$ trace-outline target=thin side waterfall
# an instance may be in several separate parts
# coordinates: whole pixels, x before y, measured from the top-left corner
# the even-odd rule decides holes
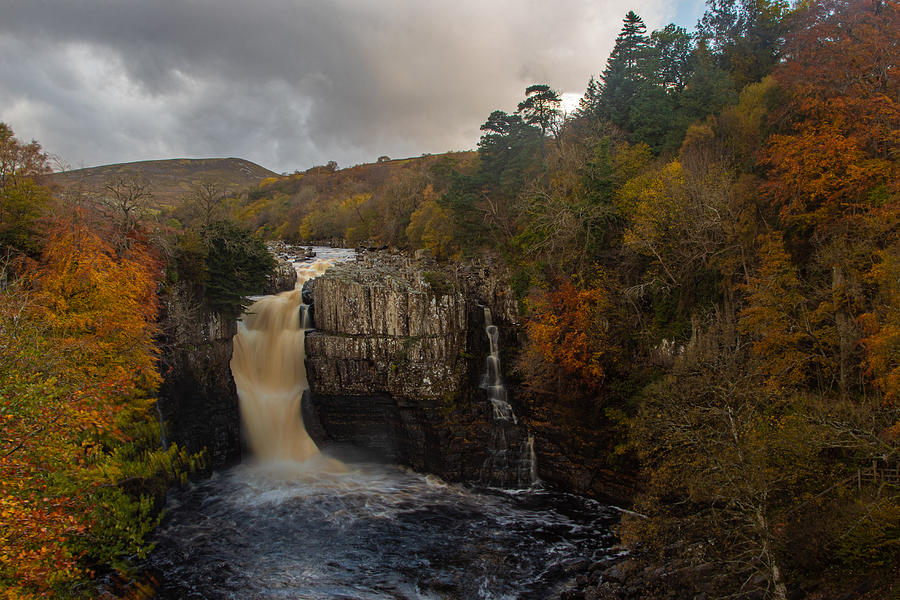
[[[532,486],[540,482],[537,470],[537,460],[534,445],[534,438],[533,434],[529,433],[525,443],[523,455],[522,459],[520,463],[524,468],[523,470],[527,470],[527,473],[520,473],[519,477],[520,481],[526,481]]]
[[[231,367],[237,389],[242,420],[247,441],[255,457],[263,461],[308,461],[319,456],[319,449],[306,431],[301,414],[300,405],[303,393],[308,387],[305,365],[305,330],[311,327],[307,306],[302,303],[302,284],[325,271],[332,263],[327,260],[319,260],[305,268],[297,268],[298,278],[295,289],[277,295],[263,297],[249,307],[238,324],[238,332],[233,339],[233,352]]]
[[[493,410],[494,423],[487,448],[488,456],[482,468],[482,479],[487,480],[500,481],[502,485],[533,486],[539,482],[534,447],[534,437],[529,433],[526,437],[508,400],[508,393],[503,381],[499,353],[499,329],[493,322],[491,308],[484,307],[484,328],[489,344],[489,353],[485,360],[485,369],[480,387],[486,391]]]
[[[517,419],[508,400],[507,391],[502,379],[499,352],[499,330],[492,322],[492,314],[489,307],[484,307],[485,332],[489,342],[489,354],[486,359],[485,373],[482,379],[481,387],[487,391],[489,400],[492,404],[495,420],[511,421],[517,424]]]

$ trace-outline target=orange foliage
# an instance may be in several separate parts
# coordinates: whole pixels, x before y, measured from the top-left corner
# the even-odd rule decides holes
[[[620,349],[613,344],[610,324],[613,308],[610,292],[601,275],[594,287],[578,288],[568,279],[561,280],[556,288],[530,300],[531,315],[525,324],[528,340],[521,366],[526,365],[523,370],[536,371],[527,367],[526,363],[539,362],[550,369],[542,369],[544,377],[553,376],[577,377],[587,388],[594,390],[600,389],[611,365],[615,362]]]
[[[120,259],[112,248],[91,231],[76,223],[69,227],[61,226],[51,232],[44,252],[43,263],[34,276],[39,310],[59,338],[60,345],[84,361],[85,368],[96,369],[105,380],[146,389],[157,385],[159,377],[154,368],[153,323],[156,315],[155,278],[159,270],[146,252],[139,247]]]
[[[896,36],[900,26],[900,4],[895,0],[872,2],[861,0],[819,0],[800,11],[793,33],[788,41],[788,59],[776,72],[776,77],[791,97],[781,117],[788,124],[787,131],[771,137],[763,155],[763,162],[770,167],[769,194],[785,220],[822,227],[834,225],[836,220],[895,201],[900,177],[896,154],[900,146],[900,71],[896,58]]]
[[[868,373],[882,392],[887,402],[893,404],[900,402],[900,255],[896,247],[879,253],[878,261],[867,275],[868,282],[877,286],[879,298],[872,311],[860,316],[859,320],[867,335],[861,342],[866,352],[864,363]]]
[[[761,263],[756,273],[743,288],[748,292],[747,305],[740,313],[739,325],[742,332],[753,336],[753,353],[762,359],[762,368],[768,376],[767,383],[773,390],[805,383],[814,367],[822,362],[822,351],[817,330],[820,317],[808,310],[797,270],[785,248],[780,233],[771,233],[761,238],[760,251]]]
[[[42,264],[31,276],[32,292],[17,282],[0,291],[0,483],[0,589],[12,597],[49,594],[56,587],[89,574],[82,561],[84,535],[97,523],[99,507],[95,495],[100,489],[114,485],[120,475],[116,469],[113,448],[125,439],[120,416],[135,410],[146,410],[149,400],[143,399],[158,382],[152,338],[156,307],[154,296],[156,270],[151,260],[136,247],[129,257],[116,258],[112,249],[86,228],[76,224],[57,224],[46,245]]]

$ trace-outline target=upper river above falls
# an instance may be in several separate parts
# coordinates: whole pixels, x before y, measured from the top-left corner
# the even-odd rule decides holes
[[[305,319],[299,289],[305,280],[320,273],[332,262],[351,259],[352,254],[323,251],[316,260],[297,261],[298,283],[294,291],[258,299],[239,328],[232,365],[240,396],[245,435],[259,458],[170,493],[164,518],[154,537],[156,548],[144,566],[157,582],[158,599],[281,598],[316,599],[435,598],[450,599],[511,598],[553,598],[586,569],[609,554],[614,541],[610,528],[619,518],[615,510],[588,499],[541,489],[506,490],[455,484],[393,466],[339,461],[321,454],[304,431],[298,405],[307,381],[303,364]]]

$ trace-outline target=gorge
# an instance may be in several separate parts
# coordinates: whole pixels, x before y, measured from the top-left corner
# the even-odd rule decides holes
[[[500,383],[499,327],[491,322],[490,302],[502,319],[515,317],[506,295],[484,275],[460,274],[452,283],[433,272],[417,270],[408,259],[383,260],[318,248],[318,258],[298,264],[295,289],[257,299],[238,323],[231,366],[240,402],[243,432],[252,455],[238,465],[172,494],[148,567],[163,582],[158,597],[179,598],[193,594],[205,597],[402,598],[542,598],[555,596],[610,554],[617,511],[591,499],[536,486],[535,438],[519,423]],[[462,291],[483,290],[480,296],[467,297]]]

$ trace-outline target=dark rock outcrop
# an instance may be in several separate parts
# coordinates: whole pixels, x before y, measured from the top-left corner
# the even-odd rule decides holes
[[[290,261],[279,257],[276,260],[276,266],[267,281],[262,294],[275,294],[289,290],[294,289],[298,278],[296,270]]]
[[[157,405],[163,420],[167,440],[194,452],[206,451],[207,467],[216,468],[237,462],[241,455],[240,418],[236,389],[229,366],[232,353],[232,338],[236,331],[236,322],[205,313],[198,308],[188,309],[191,305],[184,297],[174,295],[164,304],[161,366],[164,378],[159,391]]]

